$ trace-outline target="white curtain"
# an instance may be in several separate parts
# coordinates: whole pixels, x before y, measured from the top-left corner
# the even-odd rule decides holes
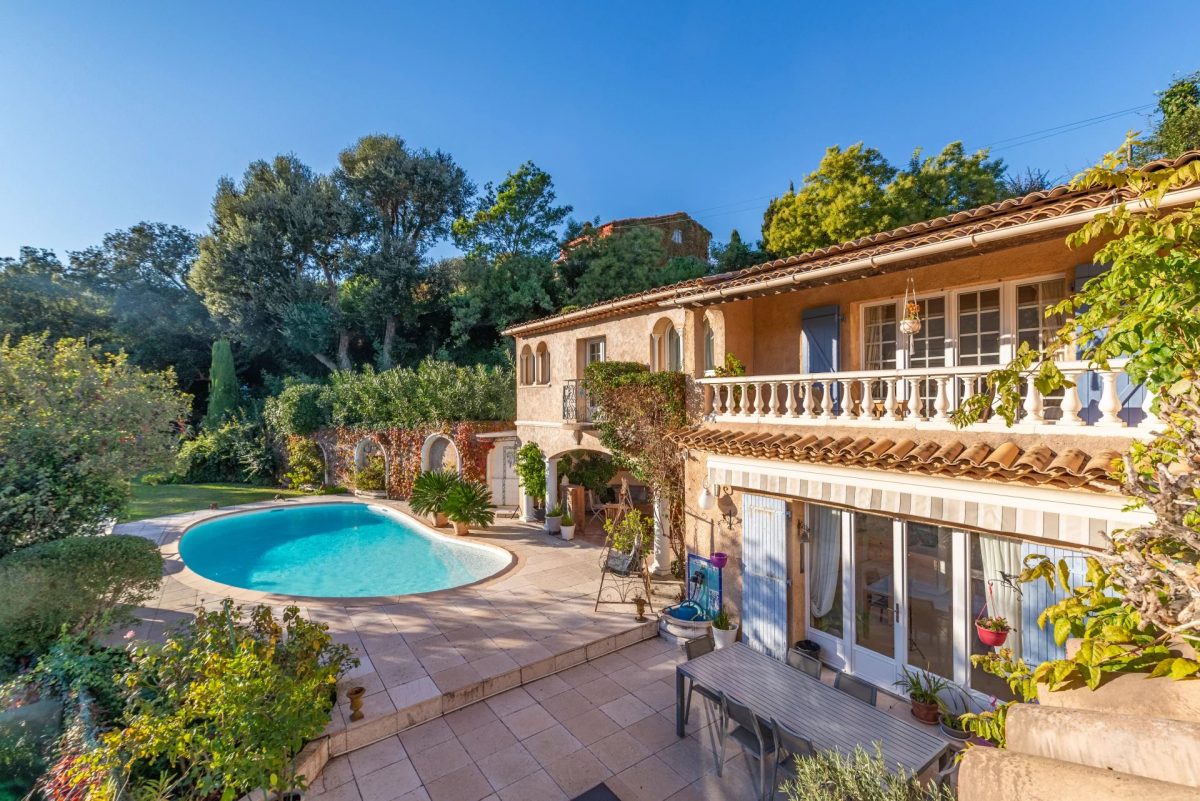
[[[985,585],[984,591],[987,607],[986,616],[1003,616],[1015,630],[1022,625],[1022,612],[1021,597],[1016,586],[1016,577],[1022,570],[1021,544],[1017,541],[980,533],[979,539]],[[1005,644],[1011,648],[1015,657],[1021,657],[1021,631],[1016,630],[1009,637]],[[978,614],[979,610],[974,608],[973,614]]]
[[[822,506],[812,506],[810,520],[812,525],[810,551],[810,613],[812,617],[823,617],[831,610],[841,576],[841,511],[836,509]]]

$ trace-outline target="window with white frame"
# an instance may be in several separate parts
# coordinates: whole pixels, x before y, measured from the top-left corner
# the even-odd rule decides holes
[[[682,244],[683,240],[683,233],[681,229],[676,228],[672,231],[671,238],[672,242],[676,244]]]
[[[958,303],[957,322],[958,364],[963,365],[992,365],[1001,363],[1001,290],[997,288],[960,292],[957,297]]]
[[[671,371],[682,371],[682,338],[677,328],[672,327],[668,329],[666,342],[667,352],[667,369]]]
[[[1041,350],[1048,345],[1065,322],[1065,316],[1061,313],[1047,316],[1047,312],[1065,298],[1063,279],[1055,279],[1016,285],[1016,332],[1018,345],[1026,342],[1033,350]]]
[[[605,360],[606,356],[606,351],[605,338],[599,337],[586,340],[585,345],[585,365],[589,365],[595,362],[600,362]]]
[[[864,311],[864,370],[884,370],[897,368],[897,306],[895,302],[867,307]]]

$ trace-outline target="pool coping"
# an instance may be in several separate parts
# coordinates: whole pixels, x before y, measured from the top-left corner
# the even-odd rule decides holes
[[[159,550],[169,568],[169,575],[184,585],[205,593],[213,593],[239,602],[316,607],[368,607],[394,604],[413,597],[432,598],[442,593],[486,586],[504,578],[522,565],[520,556],[500,544],[447,534],[407,510],[391,505],[388,499],[363,499],[350,495],[325,495],[256,502],[221,508],[187,523],[181,527],[169,529],[159,544]],[[330,504],[334,503],[376,506],[388,513],[398,514],[419,525],[436,537],[449,541],[499,551],[508,557],[508,564],[499,570],[473,582],[417,593],[375,596],[311,596],[274,593],[243,588],[211,580],[193,571],[179,553],[179,545],[187,532],[199,525],[221,518],[282,508],[294,508],[299,505]]]

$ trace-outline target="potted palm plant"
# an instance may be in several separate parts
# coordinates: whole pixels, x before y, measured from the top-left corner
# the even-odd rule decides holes
[[[947,680],[933,674],[918,670],[911,671],[907,668],[903,668],[901,678],[894,684],[908,695],[911,705],[911,713],[918,721],[930,725],[936,725],[939,721],[942,709],[940,694],[951,686]]]
[[[730,619],[723,604],[719,611],[712,621],[712,628],[715,648],[723,648],[732,644],[736,641],[738,630],[738,624]]]
[[[545,528],[548,534],[556,534],[560,532],[563,513],[563,509],[560,503],[556,503],[546,514],[546,524]]]
[[[471,527],[485,527],[491,525],[494,520],[491,493],[483,483],[463,479],[459,479],[447,494],[443,509],[449,521],[453,523],[457,535],[464,536],[468,534]]]
[[[563,540],[572,540],[574,536],[575,522],[571,516],[569,509],[565,509],[560,522],[560,527],[561,535]]]
[[[424,516],[433,516],[435,525],[441,527],[446,526],[448,521],[444,511],[446,499],[452,488],[459,482],[459,478],[455,472],[450,470],[429,470],[419,474],[413,482],[409,502],[410,507],[414,513]]]

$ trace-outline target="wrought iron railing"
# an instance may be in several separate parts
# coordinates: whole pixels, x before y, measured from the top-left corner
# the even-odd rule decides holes
[[[591,404],[581,381],[577,379],[572,379],[564,382],[563,391],[563,418],[564,422],[585,423],[594,423],[596,416],[596,408]]]

